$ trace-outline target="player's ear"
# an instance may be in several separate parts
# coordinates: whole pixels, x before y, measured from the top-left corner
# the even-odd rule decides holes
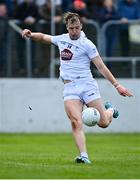
[[[66,29],[68,30],[68,25],[66,25]]]

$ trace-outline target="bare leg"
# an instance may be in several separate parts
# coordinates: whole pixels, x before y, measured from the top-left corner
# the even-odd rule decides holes
[[[95,108],[100,112],[101,118],[98,124],[98,126],[103,127],[101,128],[105,128],[108,127],[111,122],[112,122],[113,116],[113,111],[110,109],[105,110],[101,99],[96,99],[98,100],[95,100],[87,104],[88,107],[93,107]]]
[[[66,112],[71,122],[73,135],[75,139],[76,144],[80,153],[83,152],[87,152],[86,144],[86,140],[84,132],[82,126],[81,113],[83,109],[83,103],[79,100],[68,100],[64,102]]]

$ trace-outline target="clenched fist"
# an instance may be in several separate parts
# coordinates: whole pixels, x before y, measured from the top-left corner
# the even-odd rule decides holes
[[[30,38],[32,33],[30,30],[26,29],[25,28],[22,32],[22,37],[25,38]]]

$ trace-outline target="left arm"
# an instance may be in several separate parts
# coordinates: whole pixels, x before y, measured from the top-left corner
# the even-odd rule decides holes
[[[133,96],[133,94],[120,84],[117,80],[109,70],[105,64],[104,63],[100,56],[96,56],[93,60],[92,58],[92,61],[95,65],[99,71],[106,79],[110,81],[112,85],[116,88],[119,94],[123,96],[127,96],[129,97]]]

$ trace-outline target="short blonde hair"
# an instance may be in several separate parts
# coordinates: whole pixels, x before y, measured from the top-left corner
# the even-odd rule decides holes
[[[72,24],[78,21],[80,21],[81,24],[81,19],[79,15],[80,14],[70,12],[66,12],[68,13],[65,13],[63,17],[64,18],[64,22],[67,26],[68,22],[70,22]]]

